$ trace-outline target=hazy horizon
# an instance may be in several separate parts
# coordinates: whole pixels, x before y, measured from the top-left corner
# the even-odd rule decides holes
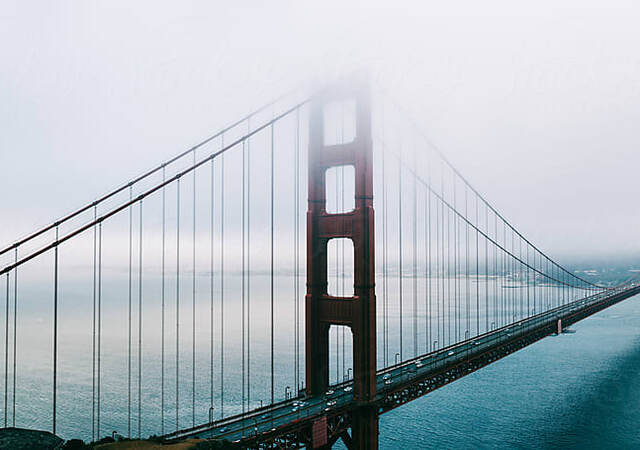
[[[634,170],[640,160],[637,150],[640,139],[634,125],[640,118],[640,57],[634,49],[640,33],[635,25],[640,7],[632,2],[569,2],[560,7],[550,0],[525,7],[501,1],[477,5],[471,1],[449,6],[411,2],[395,8],[383,7],[382,2],[315,5],[279,2],[262,5],[245,2],[216,6],[194,1],[189,11],[172,4],[111,2],[107,5],[96,5],[8,2],[0,16],[0,37],[9,45],[1,46],[0,120],[4,125],[0,138],[3,200],[0,204],[0,243],[6,244],[55,219],[190,146],[259,105],[306,81],[328,79],[357,67],[367,67],[419,123],[428,136],[479,191],[531,241],[562,263],[633,260],[640,254],[635,234],[640,214],[633,206],[639,182]]]

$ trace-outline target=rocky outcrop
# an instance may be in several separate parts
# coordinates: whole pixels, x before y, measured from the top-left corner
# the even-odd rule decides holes
[[[0,449],[25,450],[39,449],[46,450],[52,450],[61,448],[64,440],[57,436],[49,432],[17,428],[4,428],[0,430]]]

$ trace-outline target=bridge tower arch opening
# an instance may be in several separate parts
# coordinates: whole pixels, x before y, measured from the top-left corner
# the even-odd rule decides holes
[[[352,331],[354,398],[358,405],[352,416],[352,440],[356,448],[377,448],[378,434],[378,413],[372,403],[376,394],[376,319],[373,192],[373,158],[371,128],[370,95],[368,83],[359,76],[333,86],[315,97],[311,105],[309,131],[309,173],[307,227],[307,261],[306,328],[306,392],[311,395],[323,395],[329,385],[329,330],[332,325],[342,325],[350,327]],[[328,294],[328,241],[338,238],[347,238],[353,242],[353,295],[340,297]],[[341,166],[352,166],[354,207],[351,211],[327,212],[327,170]],[[336,102],[348,102],[355,110],[353,139],[327,140],[325,107]]]

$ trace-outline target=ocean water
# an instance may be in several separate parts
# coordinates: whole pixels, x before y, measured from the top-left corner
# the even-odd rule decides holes
[[[637,296],[575,325],[576,333],[548,338],[430,394],[380,417],[380,448],[640,448],[636,424],[640,423],[640,306]],[[214,308],[211,312],[207,275],[197,275],[195,347],[193,343],[192,287],[188,273],[181,285],[179,345],[176,349],[176,325],[175,280],[168,280],[166,300],[164,422],[162,415],[161,324],[158,280],[146,275],[142,312],[142,354],[138,349],[138,310],[137,285],[133,288],[131,374],[129,380],[128,345],[128,292],[126,279],[114,272],[103,286],[99,435],[119,434],[144,437],[207,422],[212,400],[215,419],[270,401],[270,279],[260,274],[251,278],[251,303],[244,316],[252,325],[242,350],[242,325],[241,278],[229,274],[225,287],[225,313],[221,314],[218,291],[214,292]],[[508,279],[440,279],[439,283],[458,284],[459,297],[435,307],[438,285],[432,280],[432,306],[423,303],[428,285],[425,279],[404,278],[403,359],[410,358],[438,340],[440,346],[463,338],[469,328],[471,336],[516,315],[526,313],[526,287]],[[98,435],[93,395],[92,331],[91,282],[60,282],[57,433],[63,437],[90,440]],[[50,430],[52,405],[52,337],[50,292],[35,287],[21,289],[17,336],[16,426]],[[294,279],[284,275],[275,278],[275,365],[274,398],[277,402],[296,386],[294,340]],[[335,328],[330,333],[330,376],[332,383],[352,374],[349,329]],[[387,359],[391,365],[400,349],[398,281],[390,282]],[[10,325],[7,409],[8,424],[12,425],[12,331]],[[384,366],[382,296],[378,294],[378,367]],[[556,288],[542,285],[530,288],[531,301],[535,290],[538,312]],[[4,418],[4,351],[0,354],[0,423]],[[304,381],[304,345],[301,339],[298,382]],[[210,313],[214,313],[213,356],[211,360]],[[222,324],[224,328],[224,378],[221,372]],[[480,292],[477,310],[473,301],[473,292]],[[414,294],[419,301],[415,304],[416,322],[412,319]],[[298,299],[303,298],[304,282],[300,282]],[[486,318],[487,294],[490,314]],[[191,366],[195,350],[196,367]]]
[[[495,449],[623,449],[640,448],[640,301],[640,297],[636,296],[572,326],[576,333],[547,338],[436,391],[386,414],[380,418],[380,448]]]

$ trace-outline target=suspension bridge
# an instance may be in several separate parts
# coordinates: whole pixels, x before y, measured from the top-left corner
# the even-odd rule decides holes
[[[5,284],[2,383],[4,426],[33,426],[92,441],[115,431],[129,438],[159,435],[167,442],[192,437],[229,440],[249,448],[329,448],[340,439],[347,448],[377,448],[379,415],[424,395],[640,292],[640,282],[604,285],[566,269],[529,241],[469,183],[386,91],[358,75],[316,90],[299,90],[279,98],[129,182],[0,250],[0,273]]]

